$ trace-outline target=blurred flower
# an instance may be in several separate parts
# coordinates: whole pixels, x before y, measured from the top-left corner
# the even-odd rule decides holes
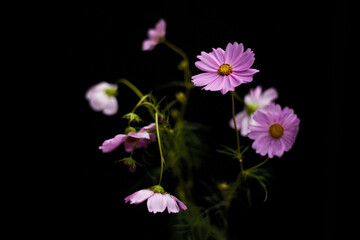
[[[196,67],[205,72],[192,77],[192,80],[195,86],[206,86],[202,89],[213,91],[221,91],[222,94],[225,94],[229,91],[235,91],[235,87],[245,83],[251,82],[255,73],[260,70],[250,68],[255,61],[254,54],[249,48],[244,52],[244,48],[242,43],[234,42],[234,44],[229,43],[225,50],[218,48],[209,53],[201,52],[201,55],[197,56],[200,60],[195,63]]]
[[[165,37],[166,31],[166,23],[164,19],[160,19],[157,23],[155,27],[155,29],[149,29],[148,32],[148,39],[144,40],[142,44],[142,50],[144,51],[148,51],[153,50],[154,47]]]
[[[139,204],[147,200],[148,211],[154,213],[163,212],[167,207],[168,213],[179,213],[180,209],[185,210],[187,209],[186,205],[179,200],[175,197],[165,192],[161,186],[157,185],[152,188],[140,190],[132,194],[125,198],[125,203],[130,202],[130,204]]]
[[[242,136],[247,136],[248,132],[248,127],[250,123],[253,123],[252,117],[255,111],[259,109],[264,109],[275,100],[278,96],[276,89],[272,88],[265,90],[262,94],[262,87],[258,85],[255,89],[251,89],[249,94],[245,95],[244,100],[245,106],[243,110],[235,115],[235,119],[237,128],[241,133]],[[234,128],[234,122],[232,117],[229,122],[231,128]]]
[[[115,136],[116,137],[104,141],[102,145],[103,146],[98,147],[104,152],[102,153],[107,153],[112,151],[123,143],[124,143],[124,147],[126,152],[131,152],[133,149],[135,143],[135,148],[142,148],[147,147],[149,143],[154,141],[156,140],[156,136],[154,132],[156,129],[156,127],[154,123],[144,127],[137,132],[131,131],[125,134],[119,134]]]
[[[118,93],[117,90],[117,85],[113,84],[110,84],[106,82],[101,82],[91,87],[87,92],[85,98],[90,101],[89,102],[92,109],[96,111],[101,111],[106,115],[113,115],[117,113],[118,107],[118,103],[116,97]]]
[[[280,105],[271,104],[264,110],[259,110],[255,112],[253,116],[254,124],[252,123],[250,124],[248,138],[255,140],[252,145],[253,149],[258,153],[264,157],[267,153],[270,159],[276,156],[281,157],[283,153],[289,151],[294,143],[299,129],[299,125],[300,121],[297,116],[292,109],[285,107],[282,111]]]

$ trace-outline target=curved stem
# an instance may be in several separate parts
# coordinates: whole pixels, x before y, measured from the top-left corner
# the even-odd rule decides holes
[[[246,171],[255,169],[265,164],[269,159],[269,157],[267,157],[264,161],[250,168],[246,169]]]
[[[148,109],[149,112],[152,117],[154,118],[154,114],[153,109],[157,112],[158,112],[158,110],[153,104],[149,102],[145,102],[147,98],[149,98],[154,97],[150,94],[146,94],[148,95],[144,95],[139,101],[134,108],[133,107],[132,113],[135,113],[136,109],[141,106],[149,106],[153,108]]]
[[[234,91],[231,91],[232,101],[232,113],[234,125],[235,130],[236,134],[237,143],[238,159],[240,163],[241,171],[242,172],[244,171],[242,158],[240,150],[240,141],[239,132],[237,128],[235,116],[235,110]]]
[[[185,86],[188,90],[188,88],[192,88],[193,86],[191,82],[191,76],[192,74],[189,67],[189,60],[186,53],[182,50],[173,44],[169,42],[166,40],[165,39],[163,43],[169,47],[171,49],[180,55],[184,60],[185,65],[184,69],[185,77]]]
[[[115,83],[121,83],[125,85],[131,89],[139,98],[143,98],[144,96],[140,90],[134,85],[132,83],[125,79],[120,79]]]
[[[162,178],[163,172],[163,166],[165,161],[163,156],[161,143],[160,134],[158,119],[158,112],[156,112],[155,115],[156,130],[157,134],[159,149],[161,160],[161,167],[159,183],[158,185],[161,185]]]

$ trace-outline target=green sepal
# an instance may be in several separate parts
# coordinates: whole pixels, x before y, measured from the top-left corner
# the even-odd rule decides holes
[[[166,193],[162,186],[158,185],[156,185],[150,188],[153,192],[158,193],[165,194]]]
[[[136,129],[130,126],[125,129],[125,133],[126,135],[131,132],[136,133],[137,132]]]
[[[130,121],[128,122],[132,122],[136,121],[138,123],[143,120],[136,114],[132,112],[131,113],[125,114],[122,118],[128,119]]]

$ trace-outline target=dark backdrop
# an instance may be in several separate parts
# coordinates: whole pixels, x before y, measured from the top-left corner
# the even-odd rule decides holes
[[[118,78],[127,78],[146,93],[159,85],[175,80],[182,80],[182,73],[175,69],[181,58],[175,53],[160,44],[151,52],[141,52],[141,43],[147,36],[147,32],[161,17],[167,21],[167,39],[184,50],[189,56],[193,73],[201,73],[193,64],[201,50],[208,52],[214,47],[225,48],[228,42],[242,42],[246,48],[251,48],[255,53],[256,60],[253,67],[259,69],[252,83],[236,88],[242,96],[259,84],[264,88],[275,87],[279,93],[277,103],[294,109],[301,121],[299,134],[294,147],[280,159],[275,157],[266,165],[273,173],[268,202],[257,201],[252,208],[244,207],[235,208],[232,230],[236,237],[291,239],[314,237],[331,239],[336,228],[335,224],[336,160],[340,131],[332,126],[337,124],[344,77],[342,73],[345,62],[347,22],[345,5],[334,3],[314,3],[310,1],[283,2],[265,1],[223,1],[219,2],[197,1],[128,2],[115,5],[87,4],[66,8],[60,18],[64,32],[60,37],[65,45],[61,73],[65,75],[58,85],[62,88],[63,109],[61,113],[63,134],[67,137],[60,147],[64,158],[59,163],[65,170],[61,191],[54,197],[61,200],[59,219],[65,214],[67,220],[56,222],[58,234],[73,235],[80,237],[98,236],[122,239],[129,233],[134,239],[155,238],[167,239],[169,235],[168,213],[154,215],[146,211],[146,204],[136,206],[124,205],[123,198],[130,194],[129,186],[137,183],[137,173],[131,174],[121,165],[113,163],[122,156],[120,151],[115,154],[102,154],[97,148],[103,141],[121,132],[126,124],[120,117],[130,111],[137,100],[136,96],[124,88],[119,90],[119,114],[110,117],[92,111],[84,97],[86,90],[91,86],[101,81],[115,82]],[[228,93],[225,97],[219,92],[208,92],[194,89],[186,116],[190,120],[200,122],[208,126],[209,149],[215,149],[220,144],[235,145],[235,134],[227,125],[231,115],[231,100]],[[225,179],[232,174],[236,165],[226,161],[221,161],[221,167],[217,167],[222,156],[214,154],[203,170],[203,174]],[[170,100],[173,93],[160,91],[158,97],[167,94]]]

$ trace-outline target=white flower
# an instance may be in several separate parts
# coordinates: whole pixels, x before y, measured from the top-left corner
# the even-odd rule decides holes
[[[101,111],[106,115],[113,115],[117,113],[118,107],[118,103],[116,97],[118,92],[117,91],[117,85],[113,84],[110,84],[106,82],[100,82],[89,89],[86,94],[86,99],[90,101],[89,102],[91,107],[94,111]]]
[[[250,123],[253,124],[253,120],[252,118],[253,114],[259,109],[264,109],[275,100],[278,96],[276,89],[272,88],[268,89],[262,93],[262,86],[257,86],[255,90],[251,89],[249,94],[245,95],[244,100],[245,106],[243,110],[235,115],[235,119],[237,128],[241,133],[242,136],[247,136],[248,132],[248,127]],[[229,122],[230,127],[234,128],[234,123],[232,118]]]

